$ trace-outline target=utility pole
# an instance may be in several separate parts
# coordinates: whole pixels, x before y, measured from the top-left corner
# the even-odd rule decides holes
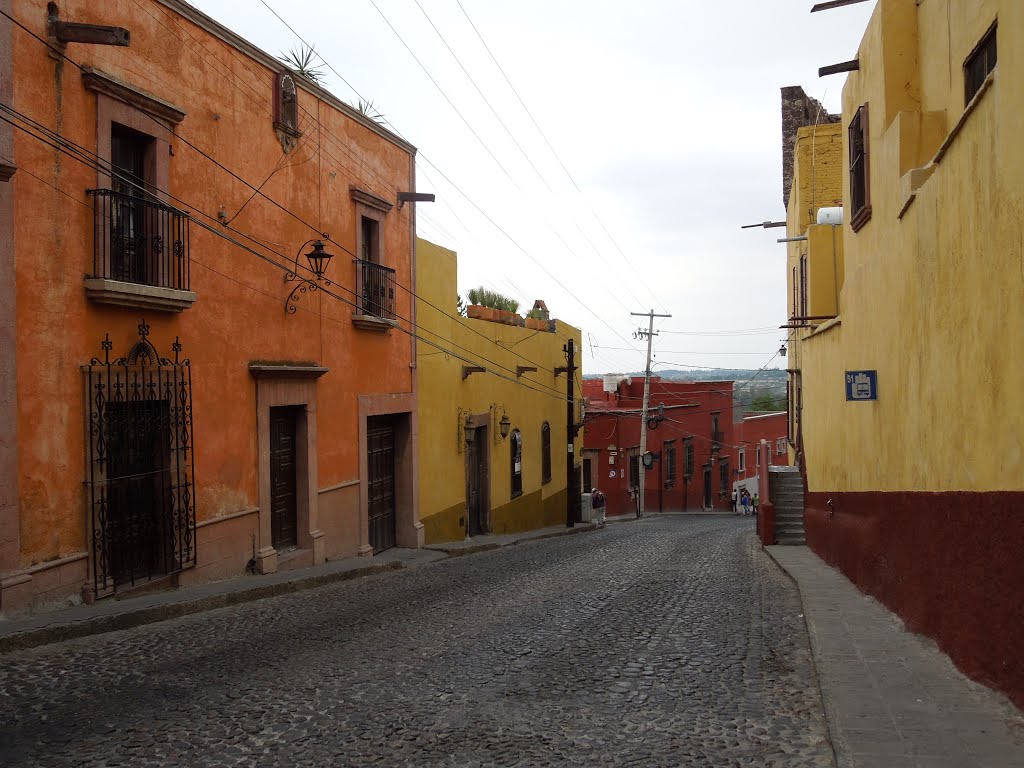
[[[580,501],[580,495],[576,492],[577,484],[576,474],[574,466],[575,448],[574,442],[577,435],[577,427],[574,422],[574,392],[575,370],[575,355],[574,340],[570,336],[564,349],[567,357],[566,373],[567,377],[567,412],[566,455],[567,465],[566,474],[567,484],[566,488],[567,494],[566,526],[571,529],[578,518]]]
[[[647,452],[647,426],[649,403],[652,347],[653,336],[657,335],[653,330],[653,322],[655,317],[662,318],[671,318],[669,314],[655,314],[652,308],[649,313],[631,313],[631,316],[647,316],[649,320],[648,330],[639,329],[634,335],[640,338],[647,337],[647,352],[641,424],[640,453],[638,460],[639,488],[638,509],[638,516],[642,516],[645,510],[645,476],[644,457]]]

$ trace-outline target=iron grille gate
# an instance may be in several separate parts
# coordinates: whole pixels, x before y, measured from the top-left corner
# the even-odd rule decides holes
[[[176,336],[173,361],[159,356],[149,337],[149,327],[143,320],[138,327],[139,338],[127,356],[110,360],[113,345],[107,333],[101,344],[104,359],[93,358],[85,368],[88,423],[87,449],[94,592],[99,597],[155,577],[180,571],[196,564],[193,436],[190,361],[178,359],[182,347]]]

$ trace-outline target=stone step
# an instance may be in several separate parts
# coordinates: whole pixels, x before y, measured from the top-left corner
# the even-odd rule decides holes
[[[775,504],[774,507],[777,514],[784,512],[798,512],[802,514],[804,509],[802,504],[792,503],[787,503],[783,504]]]
[[[778,545],[789,546],[799,546],[807,544],[804,535],[788,535],[776,534],[776,541]]]

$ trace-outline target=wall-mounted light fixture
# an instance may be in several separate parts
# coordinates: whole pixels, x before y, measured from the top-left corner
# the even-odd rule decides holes
[[[495,436],[494,441],[495,444],[499,443],[498,436],[503,440],[507,438],[510,432],[511,422],[508,416],[504,404],[492,403],[490,407],[492,430],[495,423],[497,423],[499,429],[494,431]],[[500,420],[496,417],[499,410],[502,415]]]
[[[464,427],[465,439],[466,445],[471,445],[475,440],[476,432],[476,428],[470,415],[465,416]]]
[[[787,348],[785,342],[783,342],[780,347],[779,352],[778,351],[779,356],[785,358],[787,354]]]
[[[317,291],[320,282],[329,287],[332,283],[323,277],[333,256],[325,250],[324,240],[330,240],[328,233],[322,233],[320,237],[308,240],[300,246],[296,252],[292,268],[286,273],[284,278],[285,282],[300,282],[291,291],[285,301],[285,310],[287,314],[294,314],[297,310],[296,302],[303,293]],[[299,256],[304,248],[312,243],[312,249],[305,254],[310,270],[315,277],[315,281],[299,276]]]

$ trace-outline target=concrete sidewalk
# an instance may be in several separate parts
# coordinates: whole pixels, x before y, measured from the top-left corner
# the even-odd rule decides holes
[[[192,586],[153,592],[126,599],[105,599],[91,606],[82,605],[9,619],[0,619],[0,653],[33,647],[91,635],[126,629],[163,620],[326,585],[332,583],[404,568],[417,567],[448,558],[563,535],[593,530],[593,525],[583,523],[569,529],[564,525],[500,536],[482,536],[469,540],[429,546],[419,549],[391,549],[371,558],[355,557],[329,561],[317,566],[262,575],[250,575]]]
[[[932,641],[907,631],[900,620],[877,601],[864,594],[838,571],[824,563],[807,546],[768,546],[765,551],[792,577],[799,587],[830,732],[839,768],[888,768],[908,766],[923,768],[966,768],[973,765],[988,768],[1024,768],[1024,714],[1002,696],[962,675]]]

